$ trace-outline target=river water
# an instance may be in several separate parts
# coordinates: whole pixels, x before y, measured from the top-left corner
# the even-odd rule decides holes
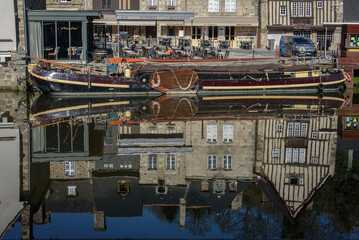
[[[357,230],[359,219],[359,170],[358,166],[359,132],[354,102],[348,102],[342,93],[290,95],[229,95],[187,96],[56,97],[2,92],[0,98],[1,112],[0,145],[1,152],[0,171],[0,228],[1,237],[5,239],[91,239],[127,238],[156,239],[162,238],[181,239],[230,239],[237,238],[246,239],[359,238]]]

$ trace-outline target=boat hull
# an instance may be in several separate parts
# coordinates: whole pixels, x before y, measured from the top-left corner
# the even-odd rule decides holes
[[[153,94],[156,95],[161,94],[158,90],[152,89],[147,85],[139,83],[136,78],[115,77],[103,75],[85,74],[77,72],[61,72],[49,71],[36,66],[29,68],[30,77],[34,86],[40,91],[45,94],[60,95],[77,95],[81,94],[92,95],[126,95],[130,94],[147,95]]]

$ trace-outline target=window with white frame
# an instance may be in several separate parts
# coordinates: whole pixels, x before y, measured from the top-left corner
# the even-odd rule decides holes
[[[285,184],[298,185],[304,185],[304,175],[298,175],[290,174],[285,176]]]
[[[61,0],[61,2],[71,2],[73,0]]]
[[[293,129],[294,123],[288,123],[287,132],[287,137],[292,137],[293,135]]]
[[[311,164],[318,164],[319,161],[318,158],[311,158]]]
[[[208,155],[207,158],[207,163],[208,169],[213,170],[215,170],[217,167],[217,156],[215,155]]]
[[[312,15],[312,3],[310,2],[306,2],[306,8],[305,13],[306,17],[311,17]]]
[[[298,159],[299,161],[299,163],[305,163],[306,155],[306,148],[286,148],[286,152],[285,163],[289,164],[292,163],[298,163]]]
[[[225,0],[225,12],[236,12],[236,0]]]
[[[277,149],[272,149],[272,158],[279,158],[280,156],[280,149],[276,148]]]
[[[224,155],[223,158],[223,169],[230,170],[232,169],[232,155]]]
[[[317,1],[317,8],[323,8],[323,1]]]
[[[72,197],[77,195],[76,190],[76,186],[67,186],[67,196],[71,196]]]
[[[148,133],[151,134],[157,134],[157,127],[155,126],[149,126],[148,129]]]
[[[276,133],[282,133],[283,129],[283,124],[277,124],[276,127]]]
[[[317,42],[319,43],[320,41],[325,39],[325,31],[324,31],[320,30],[322,31],[317,31]],[[333,41],[333,30],[327,30],[326,39]]]
[[[176,0],[167,0],[167,6],[176,6]]]
[[[65,161],[65,175],[70,176],[74,176],[75,174],[75,162],[69,161]]]
[[[167,154],[166,159],[166,169],[175,170],[176,168],[176,158],[175,154]]]
[[[312,132],[312,139],[318,139],[318,132]]]
[[[219,0],[208,0],[208,12],[219,12]]]
[[[291,163],[292,159],[292,148],[286,148],[286,157],[285,162],[287,163]]]
[[[171,134],[176,133],[176,127],[173,125],[167,125],[166,129],[166,133],[169,134]]]
[[[301,137],[307,137],[308,125],[307,123],[302,123],[301,126]]]
[[[306,151],[306,149],[304,148],[300,148],[299,151],[299,162],[301,163],[305,163]]]
[[[120,168],[123,169],[131,169],[132,167],[132,160],[128,159],[120,159]]]
[[[207,125],[207,142],[216,142],[217,140],[217,125]]]
[[[293,155],[292,158],[293,156],[292,160],[293,158],[293,163],[298,163],[298,148],[293,148]]]
[[[291,10],[292,16],[297,16],[297,12],[298,4],[297,2],[292,2],[291,5]]]
[[[233,142],[233,125],[223,125],[223,142]]]
[[[157,0],[148,0],[148,6],[157,6]]]
[[[296,30],[292,33],[296,36],[299,36],[311,38],[312,32],[309,30]]]
[[[299,137],[300,135],[300,126],[301,124],[297,122],[297,123],[294,124],[294,135],[295,137]]]
[[[285,16],[287,14],[286,11],[286,6],[280,6],[280,14],[281,16]]]
[[[300,17],[304,16],[304,7],[305,3],[303,2],[298,2],[298,16]]]
[[[149,155],[148,158],[148,169],[151,170],[156,170],[157,168],[157,155]]]
[[[105,155],[103,156],[103,160],[104,168],[107,169],[112,169],[114,167],[113,162],[113,156],[111,155]]]

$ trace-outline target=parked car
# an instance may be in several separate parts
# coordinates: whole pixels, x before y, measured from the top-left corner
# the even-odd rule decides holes
[[[312,41],[310,38],[297,36],[282,36],[280,40],[280,56],[316,56],[317,54],[317,50],[316,46]]]

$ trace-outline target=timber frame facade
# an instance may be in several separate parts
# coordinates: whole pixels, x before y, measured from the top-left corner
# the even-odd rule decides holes
[[[281,200],[291,217],[295,218],[300,212],[310,201],[315,192],[325,183],[327,179],[334,175],[337,137],[337,126],[338,118],[335,116],[327,116],[308,119],[282,119],[260,120],[258,124],[258,131],[256,152],[257,157],[255,171],[267,180]]]
[[[262,44],[266,44],[267,39],[275,39],[275,45],[279,45],[279,40],[282,35],[298,35],[312,38],[312,42],[319,44],[326,39],[330,45],[330,50],[335,50],[339,47],[341,39],[341,27],[337,27],[333,25],[325,27],[323,23],[329,22],[333,23],[338,22],[342,22],[343,18],[343,0],[262,0],[260,13],[262,37]]]

